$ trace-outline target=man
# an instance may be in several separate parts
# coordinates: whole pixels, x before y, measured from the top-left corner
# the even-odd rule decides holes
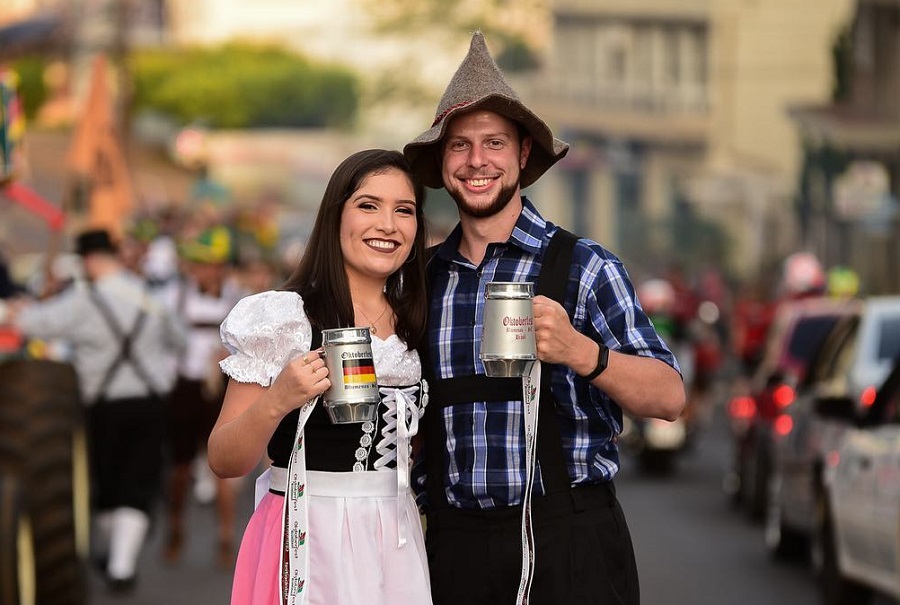
[[[433,127],[405,146],[404,153],[427,186],[445,187],[457,203],[460,222],[429,262],[431,298],[425,355],[431,382],[424,452],[416,464],[417,481],[427,520],[427,536],[434,602],[485,604],[527,602],[534,604],[640,603],[637,571],[630,536],[612,484],[620,465],[616,439],[622,427],[622,412],[674,420],[684,408],[685,392],[676,361],[637,302],[634,289],[620,260],[596,243],[578,238],[561,270],[545,272],[544,279],[562,285],[562,304],[540,294],[533,299],[536,351],[542,368],[533,499],[526,508],[534,534],[534,572],[530,574],[522,509],[528,495],[522,391],[491,387],[503,378],[486,378],[478,353],[484,318],[486,282],[539,281],[550,241],[559,228],[545,221],[521,192],[568,152],[568,145],[554,138],[548,127],[519,101],[490,55],[480,32],[475,32],[469,51],[439,102]]]
[[[172,388],[175,377],[168,360],[183,344],[183,330],[175,318],[152,298],[140,277],[127,271],[117,255],[117,248],[106,230],[88,230],[77,236],[76,251],[81,258],[87,283],[79,282],[54,297],[16,309],[15,322],[20,331],[34,338],[62,339],[71,345],[73,365],[78,375],[82,399],[87,408],[88,431],[93,489],[94,526],[96,531],[95,558],[103,563],[110,588],[120,593],[134,587],[137,560],[144,543],[161,486],[164,426],[163,398]]]
[[[216,479],[210,471],[205,456],[207,440],[221,409],[224,397],[225,378],[217,363],[227,355],[219,336],[219,326],[236,303],[248,293],[240,287],[230,274],[236,250],[229,227],[217,225],[203,230],[194,237],[181,242],[180,252],[185,274],[157,292],[159,296],[169,308],[177,314],[186,327],[187,344],[176,362],[176,383],[167,403],[167,444],[172,466],[168,479],[167,502],[167,536],[163,556],[166,561],[173,564],[179,561],[184,545],[186,526],[186,504],[192,478],[196,475],[195,495],[207,502],[215,500],[218,526],[215,553],[217,566],[230,569],[233,564],[236,500],[240,479]]]

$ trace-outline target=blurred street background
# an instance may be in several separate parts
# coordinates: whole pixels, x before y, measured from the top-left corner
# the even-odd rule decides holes
[[[2,0],[0,21],[0,298],[48,298],[83,278],[71,237],[85,227],[103,227],[117,235],[126,264],[157,288],[181,279],[180,245],[211,228],[224,227],[234,236],[229,278],[249,293],[279,286],[300,257],[328,176],[353,151],[373,147],[400,148],[432,123],[438,100],[477,28],[523,101],[572,147],[566,157],[529,190],[544,217],[601,244],[623,259],[645,308],[682,364],[690,401],[684,417],[666,425],[628,418],[621,440],[623,469],[616,484],[636,542],[644,602],[649,605],[843,602],[823,599],[821,565],[811,556],[773,558],[766,481],[753,515],[742,515],[749,479],[734,464],[747,424],[761,417],[759,393],[781,380],[800,393],[804,377],[765,365],[776,347],[773,325],[784,303],[809,298],[899,301],[900,286],[900,0],[427,0],[255,0]],[[198,460],[181,557],[165,562],[164,501],[151,532],[134,593],[111,594],[89,560],[75,484],[73,524],[82,527],[70,548],[84,579],[72,600],[47,601],[38,576],[35,603],[224,603],[230,594],[230,551],[217,550],[216,513]],[[29,340],[4,323],[0,307],[0,370],[8,360],[67,362],[66,343]],[[456,223],[455,205],[443,191],[429,190],[426,208],[432,240],[440,241]],[[9,422],[0,383],[0,509],[28,496],[6,497],[11,463],[4,448],[21,426]],[[252,480],[238,487],[237,536],[252,510]],[[889,362],[900,350],[900,328],[885,327],[882,354]],[[900,596],[899,556],[878,590]]]

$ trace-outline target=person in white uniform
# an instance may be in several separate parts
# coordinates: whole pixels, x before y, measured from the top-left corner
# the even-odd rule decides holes
[[[265,490],[245,530],[236,565],[231,603],[245,605],[300,603],[339,605],[429,605],[432,601],[420,518],[409,485],[410,443],[427,400],[427,386],[422,382],[420,360],[414,346],[424,334],[426,300],[424,281],[425,248],[424,191],[399,151],[367,150],[349,156],[336,169],[328,184],[303,258],[281,290],[258,293],[240,300],[221,326],[222,339],[230,354],[220,365],[229,378],[223,409],[209,439],[209,466],[221,477],[247,476],[267,455],[273,464],[264,477]],[[332,383],[318,348],[324,328],[369,327],[381,402],[375,422],[332,424],[319,398]]]
[[[136,584],[138,564],[161,493],[163,467],[164,401],[176,381],[172,366],[165,362],[185,345],[184,328],[175,315],[154,299],[141,277],[126,269],[118,257],[117,245],[110,233],[102,229],[89,229],[77,235],[75,251],[82,259],[86,278],[48,300],[28,302],[13,318],[21,331],[31,337],[61,339],[71,345],[73,365],[78,375],[82,399],[87,411],[92,491],[93,530],[92,557],[101,565],[110,589],[117,593],[131,592]]]
[[[182,319],[187,331],[187,346],[175,361],[177,372],[175,387],[166,402],[168,456],[171,468],[168,477],[166,511],[167,535],[162,557],[172,565],[180,559],[189,526],[186,522],[188,515],[187,500],[192,478],[199,486],[204,477],[202,470],[206,468],[205,445],[223,404],[225,379],[217,364],[225,355],[219,335],[220,324],[237,302],[248,293],[230,276],[235,247],[230,230],[224,226],[213,226],[182,242],[180,253],[184,264],[184,275],[159,292],[159,296]],[[216,561],[218,566],[229,569],[233,564],[233,545],[236,528],[236,506],[238,486],[234,481],[217,480],[213,486],[217,527]]]

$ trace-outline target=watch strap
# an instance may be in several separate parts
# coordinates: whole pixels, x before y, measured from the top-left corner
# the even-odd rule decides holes
[[[602,343],[598,343],[599,350],[597,364],[593,371],[589,374],[583,377],[583,378],[589,382],[598,376],[607,368],[609,351],[608,347]]]

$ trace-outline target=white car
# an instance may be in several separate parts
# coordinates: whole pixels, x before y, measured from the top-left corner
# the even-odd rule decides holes
[[[813,538],[812,559],[826,603],[862,605],[871,602],[873,593],[878,592],[900,600],[900,356],[872,404],[858,424],[847,430],[837,446],[826,454],[822,489],[817,500],[817,520]],[[821,402],[820,412],[830,415],[855,415],[857,403],[847,398]]]
[[[817,523],[818,502],[824,480],[823,475],[833,451],[842,441],[845,434],[872,404],[876,391],[891,371],[893,359],[900,354],[900,296],[882,296],[867,298],[860,310],[840,318],[815,356],[803,384],[798,386],[796,397],[775,426],[773,445],[773,466],[767,493],[765,540],[767,548],[776,557],[797,557],[806,554]],[[840,414],[831,413],[827,408],[834,402],[851,400],[854,406]]]

